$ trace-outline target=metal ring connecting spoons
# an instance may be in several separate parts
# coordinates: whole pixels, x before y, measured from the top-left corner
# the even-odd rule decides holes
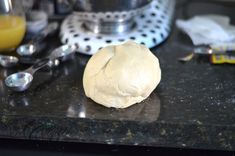
[[[51,23],[38,35],[36,36],[38,37],[33,38],[29,43],[19,46],[16,50],[17,53],[21,56],[30,56],[34,54],[38,51],[38,47],[37,47],[39,42],[40,42],[44,39],[45,39],[46,36],[54,32],[58,29],[58,23],[54,22],[52,23]]]
[[[64,45],[52,51],[51,55],[47,58],[41,60],[35,64],[31,67],[24,71],[12,74],[8,76],[5,80],[5,82],[6,86],[15,91],[17,91],[19,92],[27,90],[30,86],[33,80],[33,74],[40,69],[48,65],[50,66],[54,66],[50,64],[53,64],[56,60],[61,59],[63,62],[63,59],[66,59],[70,54],[74,53],[77,49],[75,45]]]

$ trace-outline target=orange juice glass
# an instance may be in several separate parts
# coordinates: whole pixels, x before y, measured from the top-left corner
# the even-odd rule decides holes
[[[25,34],[26,28],[26,24],[24,10],[22,4],[22,0],[0,0],[0,53],[7,52],[9,52],[13,50],[18,47],[22,40]]]
[[[9,51],[12,49],[14,49],[19,45],[23,38],[25,33],[26,27],[26,23],[24,17],[11,15],[0,15],[0,51]]]

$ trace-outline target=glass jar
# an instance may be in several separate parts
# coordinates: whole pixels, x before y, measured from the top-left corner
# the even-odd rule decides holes
[[[21,42],[25,34],[26,28],[26,23],[24,11],[23,12],[22,0],[0,0],[0,51],[1,53],[5,52],[9,52],[13,50],[18,47],[18,46]]]

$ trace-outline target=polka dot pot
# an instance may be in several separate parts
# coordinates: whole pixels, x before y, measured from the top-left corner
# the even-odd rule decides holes
[[[128,40],[133,40],[138,43],[143,44],[150,48],[151,48],[163,42],[169,35],[174,12],[175,0],[153,0],[151,3],[149,8],[145,10],[139,15],[134,18],[136,25],[131,31],[124,34],[113,35],[103,34],[96,34],[88,31],[84,29],[83,24],[83,18],[76,13],[69,16],[64,20],[61,26],[60,36],[62,44],[75,44],[78,48],[78,52],[85,54],[92,55],[97,52],[100,48],[111,45],[119,44]],[[107,15],[112,16],[109,12]],[[114,13],[114,17],[119,15],[115,14]]]

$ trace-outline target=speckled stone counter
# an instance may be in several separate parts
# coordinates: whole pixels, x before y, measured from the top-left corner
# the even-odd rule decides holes
[[[212,65],[204,58],[198,58],[190,62],[183,64],[177,61],[177,57],[184,56],[190,49],[191,43],[187,37],[174,28],[170,38],[162,45],[151,50],[159,57],[162,70],[162,79],[160,84],[147,100],[127,109],[119,110],[106,108],[97,104],[85,97],[82,84],[82,77],[84,68],[89,57],[84,55],[77,54],[73,60],[62,65],[50,71],[43,71],[36,74],[32,87],[27,91],[23,93],[15,93],[5,88],[2,81],[3,77],[15,71],[15,69],[7,70],[0,68],[0,137],[5,138],[43,140],[50,140],[74,142],[95,143],[139,146],[170,147],[181,148],[204,149],[231,150],[235,150],[235,66],[229,65]],[[201,8],[201,13],[203,13],[203,6],[196,3],[188,16],[192,16],[197,10],[197,5]],[[182,17],[181,13],[185,10],[181,8],[177,8],[177,16]],[[207,5],[204,5],[204,11],[207,12]],[[55,43],[58,43],[54,40],[50,42]],[[230,13],[227,9],[225,13]]]

